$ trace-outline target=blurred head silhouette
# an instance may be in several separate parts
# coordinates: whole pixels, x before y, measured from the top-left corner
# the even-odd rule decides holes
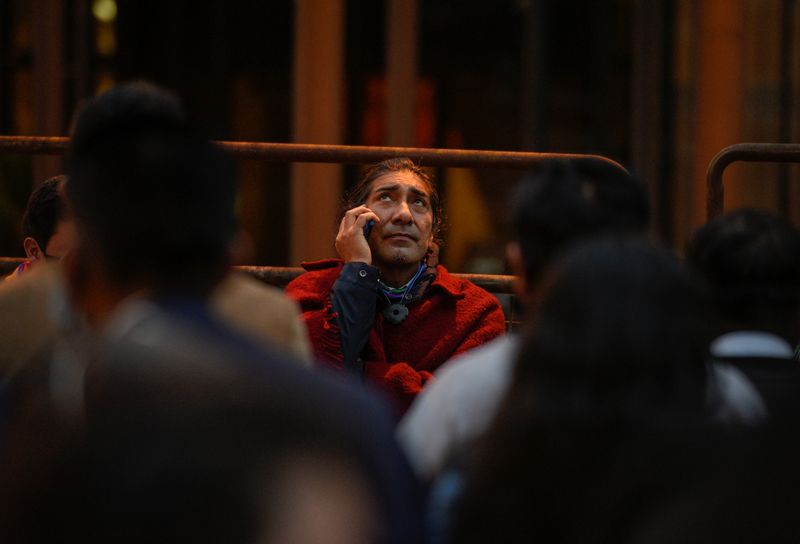
[[[67,190],[81,238],[78,278],[91,283],[93,289],[103,289],[112,300],[145,288],[155,293],[178,293],[204,297],[223,276],[229,263],[230,245],[235,232],[234,202],[235,186],[231,165],[223,153],[191,128],[176,97],[152,85],[140,82],[117,86],[89,101],[77,114],[67,159],[69,178]]]

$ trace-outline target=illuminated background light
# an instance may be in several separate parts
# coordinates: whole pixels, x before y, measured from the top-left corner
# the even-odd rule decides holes
[[[92,13],[98,20],[104,23],[111,23],[116,19],[117,13],[117,4],[115,0],[94,0],[92,7]]]

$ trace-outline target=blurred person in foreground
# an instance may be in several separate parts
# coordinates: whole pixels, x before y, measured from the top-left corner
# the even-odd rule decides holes
[[[235,189],[231,169],[222,156],[209,159],[205,149],[201,149],[195,166],[191,154],[205,143],[178,143],[189,138],[187,121],[179,101],[171,95],[142,84],[119,87],[108,97],[95,99],[77,116],[70,150],[73,167],[83,169],[75,193],[70,189],[72,181],[58,184],[80,210],[82,237],[90,241],[62,263],[46,263],[15,281],[0,284],[0,366],[0,379],[14,374],[32,358],[60,338],[96,320],[100,298],[106,296],[106,313],[138,291],[155,288],[152,284],[169,277],[167,289],[174,293],[199,291],[191,282],[204,281],[203,296],[208,297],[211,314],[257,343],[281,348],[296,356],[293,360],[310,366],[310,344],[296,304],[278,290],[244,274],[230,270],[231,242],[235,225],[232,200]],[[113,294],[108,281],[99,283],[88,275],[101,264],[121,287]],[[64,271],[75,270],[72,279],[84,282],[84,287],[72,292],[79,296],[71,301]],[[174,158],[158,152],[158,142],[174,146]],[[124,100],[143,101],[127,112]],[[48,189],[48,202],[57,196],[53,189]],[[78,242],[73,235],[65,252]]]
[[[207,300],[230,274],[231,247],[237,229],[233,210],[236,188],[232,164],[227,156],[191,128],[176,97],[142,83],[119,86],[93,100],[78,112],[67,157],[67,167],[70,177],[66,192],[79,230],[80,242],[66,262],[71,301],[90,325],[103,324],[107,330],[132,326],[119,316],[135,316],[138,323],[145,325],[147,312],[179,316],[183,321],[201,324],[218,320],[207,308]],[[276,309],[289,308],[285,303]],[[264,308],[265,313],[277,308]]]
[[[504,315],[497,299],[468,281],[456,278],[438,263],[437,235],[442,225],[442,215],[438,192],[430,176],[408,158],[390,159],[369,167],[349,195],[336,238],[336,249],[340,258],[303,264],[307,271],[287,286],[286,293],[300,303],[315,353],[323,364],[354,375],[384,391],[394,403],[397,413],[402,415],[416,396],[431,379],[432,373],[448,358],[476,347],[502,334],[505,327]]]
[[[529,314],[537,304],[542,270],[563,251],[577,241],[605,233],[645,237],[649,219],[649,207],[646,187],[617,166],[606,164],[557,162],[545,166],[543,170],[526,174],[515,189],[510,201],[513,238],[506,250],[508,262],[516,278],[515,292],[525,314]],[[398,427],[398,436],[419,476],[426,481],[432,480],[450,463],[462,456],[489,425],[510,384],[519,343],[518,334],[508,334],[448,362],[436,372],[436,380],[416,400]]]
[[[657,437],[689,429],[712,429],[706,399],[706,357],[711,334],[710,309],[700,285],[670,256],[642,241],[600,240],[577,246],[554,264],[542,278],[542,300],[521,342],[510,390],[467,471],[465,487],[456,504],[452,542],[520,541],[531,538],[549,542],[619,542],[618,523],[624,524],[636,497],[644,503],[649,488],[635,478],[627,482],[636,490],[621,506],[612,491],[631,492],[604,480],[628,446],[642,437]],[[639,469],[646,459],[633,460]]]
[[[598,236],[646,238],[649,221],[648,195],[643,183],[618,166],[604,163],[554,162],[539,171],[527,174],[516,188],[510,205],[513,238],[507,248],[507,259],[516,279],[515,290],[525,316],[534,315],[541,298],[543,271],[573,245]],[[398,436],[419,476],[424,480],[431,481],[450,465],[456,466],[488,427],[509,388],[516,364],[520,339],[515,333],[503,337],[449,362],[436,373],[436,380],[417,399],[398,427]],[[732,421],[748,420],[761,414],[763,407],[756,391],[738,371],[721,366],[709,368],[708,401],[720,418]]]
[[[282,409],[311,413],[361,452],[378,500],[382,542],[415,541],[419,530],[419,502],[413,477],[391,433],[391,421],[384,407],[375,399],[337,377],[301,368],[290,354],[253,340],[211,314],[208,299],[229,271],[230,242],[235,232],[234,204],[235,188],[231,165],[221,150],[197,135],[185,119],[174,97],[149,84],[136,83],[118,86],[92,100],[79,113],[67,158],[69,181],[67,195],[73,209],[80,242],[65,261],[67,286],[72,307],[90,325],[60,339],[48,356],[18,375],[6,392],[10,427],[30,400],[45,394],[57,413],[66,418],[79,418],[90,403],[91,354],[100,346],[111,344],[121,355],[133,348],[150,349],[153,372],[171,372],[175,367],[199,365],[252,382],[260,395]],[[179,391],[183,384],[180,372],[165,383]],[[171,394],[168,386],[160,392],[167,397]]]
[[[83,409],[79,416],[69,418],[42,399],[33,399],[21,411],[0,445],[0,540],[6,544],[68,542],[98,543],[228,543],[232,544],[304,542],[324,544],[369,544],[388,540],[382,523],[379,502],[366,453],[331,420],[341,414],[320,411],[291,397],[291,391],[274,391],[268,396],[258,383],[235,371],[235,364],[221,366],[212,358],[173,354],[166,359],[159,351],[121,341],[99,343],[87,366]]]
[[[767,405],[771,418],[798,417],[800,413],[800,362],[795,360],[794,350],[800,339],[800,232],[786,219],[763,211],[744,209],[724,214],[698,229],[686,249],[687,263],[710,284],[719,318],[720,327],[710,349],[713,358],[733,365],[744,372],[760,391]]]
[[[75,238],[74,225],[65,202],[63,193],[66,176],[60,175],[46,180],[39,185],[30,196],[22,220],[23,247],[26,258],[6,279],[16,278],[35,267],[49,260],[55,260],[63,258],[73,246]]]

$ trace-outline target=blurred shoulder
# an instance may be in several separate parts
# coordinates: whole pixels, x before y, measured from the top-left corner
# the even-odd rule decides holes
[[[246,334],[252,338],[278,347],[295,355],[306,363],[310,362],[311,349],[305,329],[300,319],[300,309],[297,303],[277,288],[241,272],[231,272],[211,295],[211,308],[213,313],[238,331]]]

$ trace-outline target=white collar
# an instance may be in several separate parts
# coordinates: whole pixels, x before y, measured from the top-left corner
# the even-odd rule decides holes
[[[721,336],[715,339],[710,346],[711,355],[715,357],[760,357],[790,359],[793,355],[793,347],[782,338],[770,333],[758,331],[735,331]]]

